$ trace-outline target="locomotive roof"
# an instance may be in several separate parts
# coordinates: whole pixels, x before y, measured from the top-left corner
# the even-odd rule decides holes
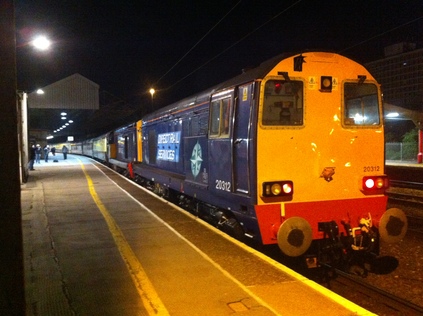
[[[270,70],[274,68],[281,60],[294,55],[293,53],[285,53],[274,57],[262,63],[257,67],[245,71],[239,75],[214,86],[214,87],[208,89],[199,93],[186,98],[164,107],[152,113],[147,114],[143,117],[143,121],[148,121],[150,120],[168,116],[175,111],[178,111],[190,106],[192,103],[197,104],[208,101],[209,98],[213,92],[221,90],[258,79],[263,79]]]
[[[257,79],[263,79],[270,71],[272,69],[281,61],[286,58],[295,55],[293,54],[284,53],[274,57],[266,61],[262,62],[259,66],[245,71],[239,75],[228,80],[214,87],[216,91],[229,87],[237,85]]]

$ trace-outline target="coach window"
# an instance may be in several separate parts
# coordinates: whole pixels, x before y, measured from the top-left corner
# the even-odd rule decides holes
[[[376,84],[365,83],[359,84],[355,82],[348,82],[344,84],[344,125],[357,126],[372,126],[380,124],[380,119],[378,95],[378,90]]]
[[[262,119],[262,125],[269,126],[295,126],[303,124],[303,82],[291,80],[292,81],[278,80],[268,80],[265,85]]]
[[[223,99],[217,100],[212,101],[210,111],[210,136],[219,137],[228,137],[229,135],[230,118],[231,114],[232,98],[228,97]]]

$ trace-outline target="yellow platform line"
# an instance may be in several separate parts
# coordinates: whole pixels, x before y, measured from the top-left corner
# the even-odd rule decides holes
[[[93,199],[104,218],[113,237],[115,242],[131,276],[133,282],[138,292],[149,315],[170,315],[158,295],[136,256],[120,229],[97,194],[92,179],[88,174],[81,160],[78,159],[87,180],[90,193]]]

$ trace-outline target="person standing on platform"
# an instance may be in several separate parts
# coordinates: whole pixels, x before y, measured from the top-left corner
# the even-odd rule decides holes
[[[50,151],[49,147],[47,144],[44,148],[45,162],[48,162],[49,151]]]
[[[35,153],[36,157],[35,156],[36,163],[40,164],[41,152],[41,148],[39,144],[37,144],[35,149]]]
[[[33,166],[34,166],[34,162],[36,157],[36,149],[35,145],[31,145],[31,147],[29,153],[29,158],[28,169],[31,170],[35,170]]]
[[[56,150],[54,146],[51,148],[51,152],[54,157],[55,155],[55,150]]]
[[[68,149],[66,145],[65,144],[62,148],[62,151],[64,160],[68,159],[67,158]]]

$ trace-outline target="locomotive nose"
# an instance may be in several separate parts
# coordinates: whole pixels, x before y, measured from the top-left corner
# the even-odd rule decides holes
[[[390,208],[384,213],[379,222],[379,230],[380,236],[382,240],[388,243],[394,243],[398,242],[403,239],[407,231],[408,227],[408,223],[407,218],[405,214],[401,209],[395,208]]]

